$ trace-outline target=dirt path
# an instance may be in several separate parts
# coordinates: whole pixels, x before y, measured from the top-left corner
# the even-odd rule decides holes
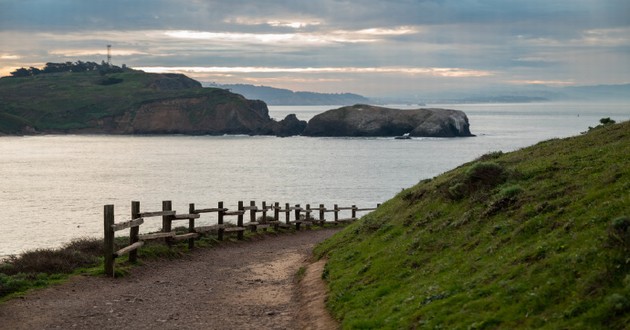
[[[0,306],[0,329],[244,329],[329,329],[337,326],[328,314],[321,310],[324,296],[322,292],[313,293],[313,289],[326,290],[318,280],[317,271],[321,272],[322,262],[308,267],[304,280],[297,284],[294,277],[300,267],[307,265],[314,245],[332,235],[338,229],[325,229],[273,236],[250,242],[231,243],[212,249],[200,249],[178,260],[151,262],[135,269],[127,277],[114,279],[102,277],[77,277],[67,283],[32,293],[22,299],[15,299]]]

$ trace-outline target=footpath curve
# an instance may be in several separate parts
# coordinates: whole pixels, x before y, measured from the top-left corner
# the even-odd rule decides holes
[[[305,280],[297,283],[295,276],[299,269],[309,265],[313,247],[339,230],[335,227],[266,237],[247,242],[229,243],[214,248],[199,249],[179,259],[149,262],[132,270],[130,274],[122,278],[78,276],[63,284],[36,291],[0,305],[0,329],[250,329],[333,329],[339,327],[323,308],[324,286],[312,272],[321,272],[321,262],[307,268]]]

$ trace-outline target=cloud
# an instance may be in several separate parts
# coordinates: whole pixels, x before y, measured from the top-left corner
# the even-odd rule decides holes
[[[395,74],[418,75],[441,77],[454,77],[458,78],[477,77],[485,77],[494,75],[491,71],[474,70],[459,68],[428,68],[406,67],[297,67],[199,67],[138,67],[137,69],[148,72],[163,73],[262,73],[299,73],[303,74],[316,73],[350,73]]]
[[[518,1],[492,0],[318,0],[309,1],[277,0],[260,1],[240,0],[223,1],[215,0],[107,0],[78,1],[74,0],[0,0],[0,37],[2,74],[21,66],[39,65],[51,61],[102,61],[108,44],[112,44],[113,63],[152,69],[179,70],[207,79],[278,82],[284,79],[298,89],[300,83],[313,88],[357,92],[414,90],[432,88],[467,88],[475,84],[528,84],[539,81],[582,84],[627,82],[630,72],[630,0],[540,0]]]
[[[348,30],[340,30],[330,31],[326,33],[303,33],[299,32],[283,33],[258,33],[224,32],[191,31],[187,30],[165,31],[164,35],[171,38],[180,39],[207,40],[215,42],[247,43],[256,44],[286,44],[304,46],[319,46],[323,44],[338,43],[360,43],[375,42],[386,39],[389,36],[397,36],[418,33],[418,28],[404,26],[406,27],[382,28],[373,28],[354,31]]]
[[[21,58],[22,57],[18,55],[6,54],[2,54],[1,56],[0,54],[0,59],[7,60],[16,60]]]

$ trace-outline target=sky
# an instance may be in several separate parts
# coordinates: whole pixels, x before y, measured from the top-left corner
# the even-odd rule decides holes
[[[550,86],[569,86],[630,83],[630,0],[624,0],[307,0],[226,0],[222,1],[206,0],[0,0],[0,77],[20,67],[42,67],[47,62],[106,61],[107,45],[111,45],[112,64],[127,66],[149,72],[172,72],[183,73],[200,81],[227,84],[240,83],[288,88],[292,90],[336,93],[349,92],[370,96],[387,96],[420,95],[452,91],[521,88],[542,84]]]

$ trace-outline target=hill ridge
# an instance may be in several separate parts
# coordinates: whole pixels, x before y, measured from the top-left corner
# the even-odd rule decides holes
[[[624,329],[630,322],[630,150],[630,121],[619,124],[600,126],[583,135],[560,140],[550,140],[510,153],[492,153],[405,190],[373,212],[316,248],[318,256],[328,255],[329,260],[324,273],[330,287],[328,306],[345,328],[593,328]]]

